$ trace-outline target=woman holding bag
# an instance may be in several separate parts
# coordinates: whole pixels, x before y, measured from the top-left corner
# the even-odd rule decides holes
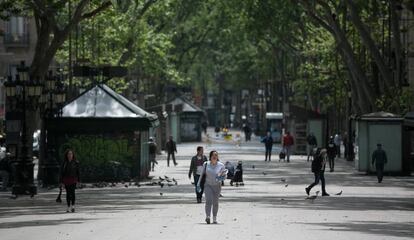
[[[203,188],[205,195],[206,200],[205,207],[206,218],[205,220],[207,224],[210,224],[210,220],[211,212],[213,212],[213,224],[217,224],[217,215],[219,206],[219,202],[218,202],[221,190],[221,182],[225,179],[227,171],[225,168],[224,164],[218,161],[218,151],[211,151],[209,157],[209,161],[204,164],[203,171],[199,180],[197,184],[197,191],[201,192],[202,188]]]

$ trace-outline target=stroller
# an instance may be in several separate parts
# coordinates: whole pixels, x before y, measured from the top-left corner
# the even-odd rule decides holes
[[[233,186],[234,181],[236,184],[236,186],[242,186],[244,185],[243,180],[243,174],[242,163],[243,162],[239,161],[234,173],[234,175],[231,181],[230,180],[230,185]]]
[[[281,160],[285,161],[286,154],[283,149],[279,154],[279,163]]]

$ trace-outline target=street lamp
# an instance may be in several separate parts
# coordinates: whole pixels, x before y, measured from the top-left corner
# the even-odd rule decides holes
[[[29,109],[35,110],[38,106],[38,101],[41,94],[42,86],[39,81],[29,76],[29,68],[25,66],[24,61],[16,68],[18,73],[15,77],[15,81],[12,81],[12,76],[8,76],[8,80],[5,84],[7,100],[11,103],[7,105],[14,111],[17,112],[22,111],[16,115],[20,115],[19,133],[21,144],[19,153],[14,160],[14,184],[12,188],[12,194],[15,195],[28,194],[33,196],[38,192],[33,180],[33,168],[34,166],[32,157],[30,155],[27,138],[27,127],[26,110]]]
[[[45,88],[43,89],[43,93],[40,100],[41,104],[41,113],[42,119],[41,134],[42,153],[41,164],[40,164],[42,184],[44,187],[48,185],[54,185],[58,183],[59,164],[56,158],[54,147],[55,139],[51,139],[54,135],[49,129],[46,131],[47,122],[53,118],[61,116],[61,109],[66,100],[66,93],[62,81],[62,74],[59,76],[53,76],[51,70],[48,75],[45,79]]]

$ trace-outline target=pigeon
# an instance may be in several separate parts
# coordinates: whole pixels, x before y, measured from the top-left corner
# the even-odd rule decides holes
[[[164,174],[165,179],[169,179],[169,177],[165,175]]]
[[[255,169],[255,165],[252,165],[252,169]]]
[[[173,183],[174,181],[175,185],[178,185],[178,183],[173,177]]]
[[[160,187],[163,188],[164,187],[164,183],[159,182]]]
[[[171,182],[173,182],[169,179],[165,180],[170,183]]]
[[[162,181],[163,181],[166,180],[160,177],[158,178]]]
[[[286,182],[286,179],[282,178],[281,180],[282,182]]]
[[[261,173],[264,175],[267,175],[267,173],[265,172]]]
[[[339,195],[338,196],[342,194],[342,189],[341,191],[335,194],[335,195]]]
[[[126,187],[124,188],[128,188],[128,185],[127,184],[123,185]]]
[[[174,185],[169,183],[167,185],[170,187]]]
[[[161,191],[160,193],[161,197],[163,194]]]
[[[288,184],[286,184],[285,187],[288,187]]]

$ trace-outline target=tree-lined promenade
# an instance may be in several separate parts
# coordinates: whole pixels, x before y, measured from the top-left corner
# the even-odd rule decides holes
[[[411,239],[414,232],[412,211],[414,210],[412,189],[414,185],[413,177],[400,177],[386,176],[381,184],[377,183],[376,177],[355,172],[350,164],[343,159],[337,161],[335,172],[326,172],[327,190],[332,196],[324,197],[319,196],[314,200],[307,200],[304,188],[314,179],[305,156],[292,156],[290,163],[278,162],[276,158],[269,162],[263,161],[263,146],[257,142],[253,142],[239,146],[213,143],[209,146],[205,146],[205,152],[215,149],[219,152],[220,161],[236,163],[242,160],[244,171],[244,186],[230,186],[227,179],[223,188],[219,206],[218,225],[207,225],[204,221],[204,195],[202,204],[197,203],[194,188],[187,176],[191,157],[195,155],[197,144],[178,144],[177,167],[167,167],[166,156],[158,156],[158,164],[153,175],[153,180],[142,181],[139,186],[119,183],[114,187],[108,186],[103,188],[86,184],[86,188],[77,190],[76,213],[66,213],[65,203],[55,203],[58,189],[43,189],[32,199],[26,196],[11,200],[9,194],[0,193],[0,234],[4,240],[20,239],[29,236],[33,239],[79,239],[83,238],[98,239],[134,239],[141,238],[164,239],[209,239],[213,238],[236,239],[272,239],[276,237],[286,239],[399,239]],[[166,177],[177,179],[178,185],[164,186],[145,184]],[[321,188],[318,184],[311,192],[313,196]]]

